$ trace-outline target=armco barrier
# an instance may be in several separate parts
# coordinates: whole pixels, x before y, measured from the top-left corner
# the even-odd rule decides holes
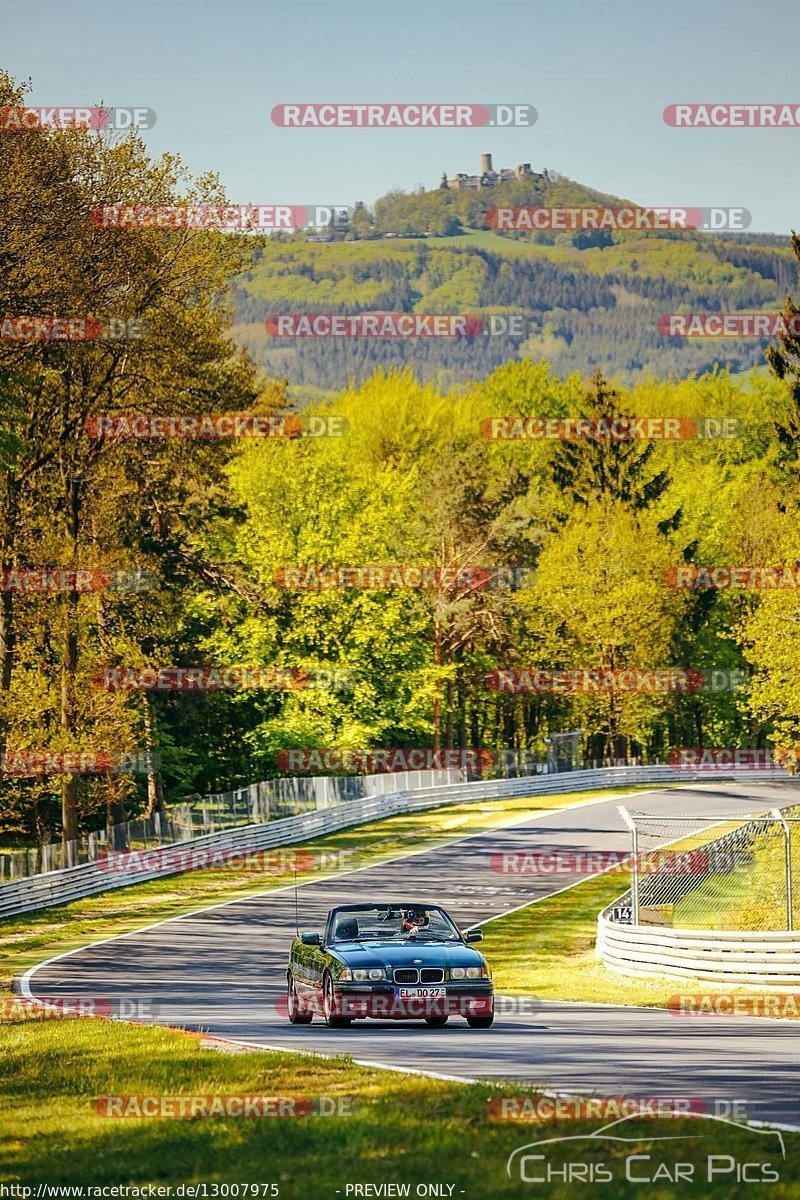
[[[81,836],[70,843],[54,842],[35,849],[6,850],[0,853],[0,890],[5,883],[95,861],[104,854],[130,845],[158,846],[169,843],[178,843],[229,830],[248,824],[260,824],[285,817],[303,814],[333,805],[401,791],[442,786],[465,781],[465,772],[460,767],[351,776],[290,776],[273,778],[221,793],[186,799],[170,805],[169,816],[158,813],[139,817]]]
[[[800,932],[760,932],[688,930],[615,924],[602,913],[598,920],[597,954],[604,964],[617,973],[634,976],[660,976],[697,979],[710,982],[800,988]]]
[[[706,776],[694,775],[665,766],[606,768],[509,779],[495,779],[420,789],[344,802],[319,811],[273,821],[266,824],[252,824],[196,838],[184,843],[169,843],[167,858],[178,855],[183,847],[188,853],[200,849],[260,851],[294,845],[330,832],[386,817],[454,803],[608,788],[649,783],[687,783]],[[116,875],[92,862],[15,881],[0,887],[0,919],[53,906],[181,871],[168,861],[161,869]],[[748,780],[765,776],[763,772],[734,771],[730,774]],[[783,772],[773,771],[766,773],[770,779],[783,776]]]

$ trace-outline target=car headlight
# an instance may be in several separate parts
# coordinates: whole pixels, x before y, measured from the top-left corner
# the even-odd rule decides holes
[[[385,971],[381,968],[372,968],[368,969],[356,969],[347,975],[354,980],[361,982],[368,979],[373,981],[380,980],[385,978]]]
[[[339,976],[340,980],[348,981],[352,980],[353,976],[352,971],[348,968],[343,968]]]
[[[450,972],[451,978],[454,979],[463,979],[467,973],[463,967],[453,967]]]
[[[369,970],[369,979],[375,981],[380,980],[385,978],[385,973],[384,969],[380,968],[373,968]]]
[[[482,971],[480,967],[468,967],[466,970],[466,977],[472,979],[477,979],[482,977]]]

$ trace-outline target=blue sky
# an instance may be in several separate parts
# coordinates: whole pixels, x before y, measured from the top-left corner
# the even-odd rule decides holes
[[[442,172],[476,171],[481,152],[492,151],[496,167],[530,161],[536,171],[546,166],[590,185],[652,205],[743,206],[752,213],[754,230],[781,232],[800,225],[800,129],[671,129],[662,122],[662,110],[672,102],[800,102],[800,82],[791,41],[797,10],[792,0],[776,0],[767,8],[742,0],[647,5],[633,0],[560,0],[550,5],[537,0],[421,0],[275,3],[271,0],[141,0],[131,5],[79,0],[56,6],[50,0],[0,0],[0,64],[14,76],[33,79],[32,104],[141,105],[156,109],[159,123],[145,135],[152,152],[178,151],[194,174],[217,169],[233,202],[304,204],[370,202],[386,191],[436,185]],[[271,107],[289,101],[532,103],[540,115],[534,128],[506,130],[290,130],[271,125]]]

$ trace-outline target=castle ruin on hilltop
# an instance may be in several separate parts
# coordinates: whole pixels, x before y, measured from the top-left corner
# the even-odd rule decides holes
[[[470,175],[459,173],[449,179],[443,171],[440,186],[441,190],[458,190],[468,188],[478,189],[482,187],[490,187],[502,183],[525,178],[552,178],[547,168],[543,168],[542,174],[538,175],[532,169],[530,163],[523,163],[513,168],[503,168],[498,172],[493,169],[491,153],[481,154],[481,166],[480,173],[476,175]]]

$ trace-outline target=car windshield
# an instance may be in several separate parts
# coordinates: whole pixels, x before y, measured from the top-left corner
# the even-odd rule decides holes
[[[461,934],[444,911],[439,908],[419,906],[366,906],[362,908],[339,911],[333,915],[331,934],[333,941],[371,940],[376,941],[461,941]]]

